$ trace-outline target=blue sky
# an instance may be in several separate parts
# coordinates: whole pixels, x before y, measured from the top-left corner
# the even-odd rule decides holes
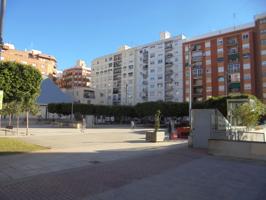
[[[185,0],[187,1],[176,0],[71,0],[7,0],[7,7],[5,19],[4,36],[4,41],[15,44],[17,49],[38,49],[45,53],[53,55],[58,59],[58,69],[64,69],[73,66],[77,59],[83,59],[90,64],[91,60],[97,57],[114,52],[120,46],[124,44],[131,46],[136,46],[160,39],[159,38],[159,32],[164,31],[168,31],[175,35],[182,33],[189,37],[232,26],[235,24],[240,24],[252,22],[255,14],[266,12],[266,0],[224,0],[220,1],[212,0]],[[235,20],[232,13],[235,13]]]

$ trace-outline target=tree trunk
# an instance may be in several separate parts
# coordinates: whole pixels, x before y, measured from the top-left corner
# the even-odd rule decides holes
[[[9,124],[7,125],[11,126],[12,122],[12,116],[13,115],[9,114]]]
[[[0,113],[0,129],[2,126],[2,117]]]
[[[28,120],[29,114],[28,110],[27,112],[26,110],[26,135],[28,135],[29,123],[29,118]]]
[[[17,115],[17,135],[19,135],[19,115]]]

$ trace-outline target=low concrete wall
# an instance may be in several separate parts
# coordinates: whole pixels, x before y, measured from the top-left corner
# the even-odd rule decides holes
[[[213,155],[226,156],[227,156],[250,159],[265,160],[266,162],[266,143],[264,142],[241,141],[222,140],[210,139],[209,139],[208,142],[208,152]]]

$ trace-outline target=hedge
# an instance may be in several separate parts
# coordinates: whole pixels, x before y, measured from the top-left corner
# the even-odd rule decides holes
[[[188,102],[165,102],[159,101],[157,102],[150,102],[140,103],[134,106],[122,106],[124,105],[118,106],[119,105],[113,106],[103,105],[81,104],[74,104],[74,110],[73,108],[74,113],[78,113],[84,115],[92,115],[101,116],[99,115],[108,116],[113,116],[117,118],[128,117],[139,117],[154,116],[157,110],[160,110],[163,117],[179,117],[188,116],[189,110],[189,106]],[[193,103],[193,109],[218,109],[225,117],[227,114],[227,99],[252,98],[257,98],[250,95],[236,95],[230,96],[213,97],[206,101]],[[71,103],[59,103],[55,104],[48,104],[48,111],[51,113],[55,113],[63,115],[67,115],[71,114]]]

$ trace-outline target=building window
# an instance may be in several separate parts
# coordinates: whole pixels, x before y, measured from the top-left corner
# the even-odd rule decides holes
[[[210,45],[210,41],[206,41],[208,42],[205,42],[205,48],[209,48],[211,44]]]
[[[205,54],[206,56],[210,56],[211,53],[210,50],[206,51]]]
[[[264,29],[260,31],[260,34],[263,34],[261,35],[266,34],[266,29]]]
[[[219,86],[218,89],[220,91],[224,91],[224,86],[222,85],[223,86]]]
[[[152,84],[151,86],[150,84],[150,88],[154,88],[156,86]]]
[[[212,91],[212,87],[206,87],[206,92],[211,92]]]
[[[247,44],[243,44],[242,47],[244,49],[248,49],[249,47],[249,43],[245,43]]]
[[[250,80],[251,79],[251,75],[249,74],[244,74],[244,80]]]
[[[244,55],[243,53],[243,58],[245,59],[249,59],[250,58],[250,54],[249,53],[245,53]]]
[[[206,65],[210,65],[211,64],[211,60],[209,59],[207,60],[206,61]]]
[[[218,82],[224,82],[224,78],[225,77],[222,76],[218,77]]]
[[[206,73],[209,74],[211,73],[211,68],[209,67],[207,68],[206,69]]]
[[[261,45],[266,45],[266,40],[264,39],[265,40],[261,40]]]
[[[246,90],[250,90],[251,88],[251,84],[244,84],[244,89]]]
[[[207,78],[206,81],[207,83],[211,83],[211,78]]]
[[[220,67],[218,67],[218,72],[224,72],[224,67],[222,66]]]
[[[224,60],[224,58],[223,57],[219,57],[218,59],[217,57],[217,62],[223,62]]]
[[[222,54],[223,52],[223,48],[218,48],[217,51],[218,54]]]
[[[242,40],[248,40],[249,36],[249,34],[247,33],[243,33],[242,36]]]
[[[217,38],[217,46],[223,45],[223,39],[219,38],[218,40]]]
[[[260,22],[260,24],[266,24],[266,19],[261,19]]]
[[[155,71],[156,70],[152,69],[151,68],[150,73],[154,73]]]
[[[158,64],[160,64],[164,61],[161,59],[159,61],[158,59]]]
[[[262,50],[261,53],[261,55],[266,55],[266,50]]]
[[[262,61],[262,66],[266,66],[266,61]]]
[[[162,83],[158,83],[157,86],[158,88],[162,88],[163,86],[163,84]]]
[[[247,64],[243,64],[243,68],[246,69],[250,69],[250,63],[245,63]]]
[[[128,67],[129,69],[133,69],[135,67],[133,65],[129,65]]]
[[[156,63],[153,61],[150,62],[151,66],[152,65]]]
[[[151,58],[155,57],[155,53],[151,53],[150,55],[150,59]]]
[[[127,76],[132,77],[133,76],[133,72],[131,72],[127,74],[129,75]]]

